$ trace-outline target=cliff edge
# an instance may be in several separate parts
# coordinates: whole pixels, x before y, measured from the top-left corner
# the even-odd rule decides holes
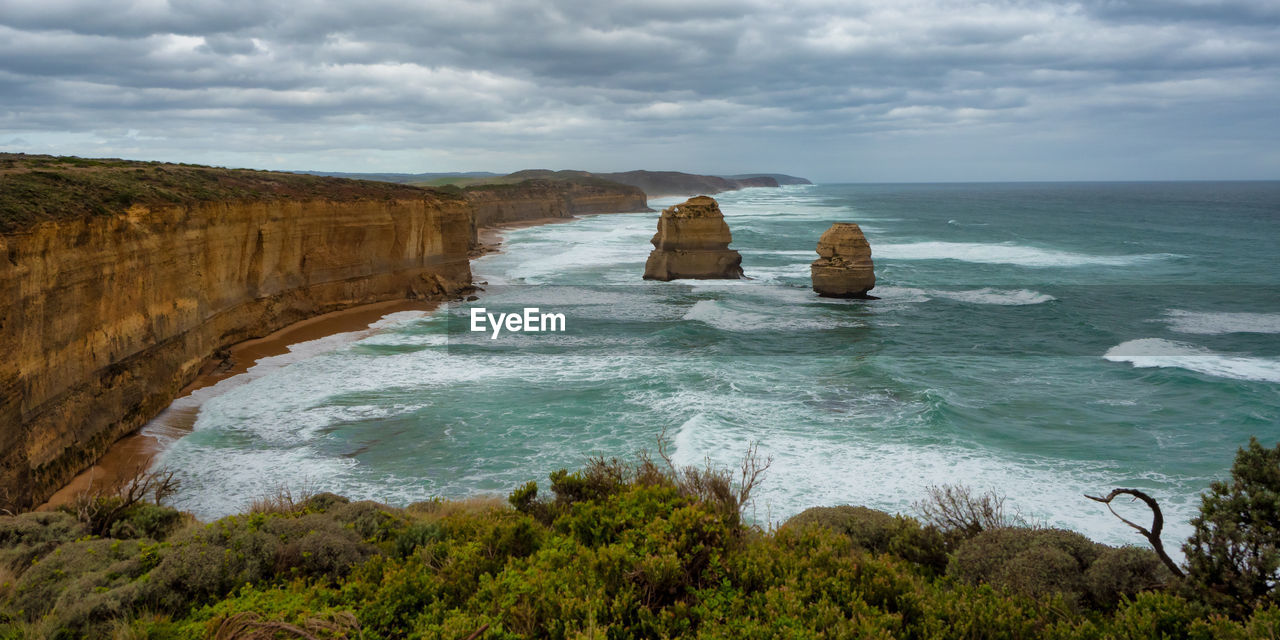
[[[240,171],[178,165],[3,154],[0,160],[0,294],[6,302],[0,312],[0,440],[0,508],[23,508],[37,504],[97,458],[117,438],[132,432],[164,408],[218,350],[323,312],[390,299],[450,297],[470,283],[468,252],[474,237],[473,212],[463,197],[409,186],[252,171]]]

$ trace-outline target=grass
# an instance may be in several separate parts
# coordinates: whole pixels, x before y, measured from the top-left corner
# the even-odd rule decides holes
[[[322,200],[341,201],[437,198],[454,200],[457,195],[410,185],[242,169],[229,169],[183,164],[0,153],[0,233],[16,232],[42,222],[118,214],[136,205],[152,207],[222,201]]]

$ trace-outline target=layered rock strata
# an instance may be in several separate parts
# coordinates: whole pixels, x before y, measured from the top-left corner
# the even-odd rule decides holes
[[[197,202],[170,206],[133,206],[120,213],[45,221],[0,235],[0,391],[0,508],[21,509],[37,504],[92,462],[117,438],[132,432],[163,409],[218,350],[317,314],[361,304],[401,298],[448,298],[471,283],[467,254],[474,230],[471,211],[465,200],[408,188],[392,197],[345,196],[342,200],[279,197],[254,201]]]
[[[619,184],[583,184],[560,180],[527,180],[516,184],[473,187],[464,190],[463,195],[472,207],[476,226],[483,228],[505,223],[551,218],[568,218],[576,215],[601,213],[649,212],[646,195],[640,188]]]
[[[655,248],[646,261],[644,279],[667,281],[678,279],[734,279],[743,277],[740,253],[727,248],[733,238],[716,201],[708,196],[697,196],[663,211],[658,222],[657,231],[651,241]]]
[[[816,250],[820,257],[811,264],[812,289],[822,297],[845,298],[869,298],[868,292],[875,287],[875,278],[871,256],[871,248],[859,226],[854,223],[835,223],[820,237]]]

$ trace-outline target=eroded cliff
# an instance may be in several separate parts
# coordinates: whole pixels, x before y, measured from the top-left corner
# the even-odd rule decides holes
[[[604,213],[649,212],[646,195],[640,188],[602,181],[582,181],[532,179],[514,184],[499,184],[471,187],[464,190],[463,194],[474,210],[475,223],[479,228],[505,223],[550,218],[566,218],[581,214]]]
[[[359,182],[307,183],[309,189],[257,190],[239,199],[156,204],[165,198],[138,197],[123,211],[93,209],[77,217],[44,212],[12,222],[7,233],[0,234],[0,363],[0,507],[26,507],[40,502],[114,442],[158,413],[220,348],[268,333],[306,317],[354,305],[392,299],[448,297],[471,283],[467,254],[475,231],[471,210],[465,199],[410,187],[364,189]],[[6,195],[14,196],[13,181],[0,185]],[[276,175],[250,171],[268,182]]]

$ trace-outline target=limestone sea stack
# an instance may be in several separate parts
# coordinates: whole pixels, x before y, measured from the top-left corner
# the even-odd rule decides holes
[[[816,250],[820,257],[811,264],[812,287],[820,296],[839,298],[869,298],[867,292],[874,288],[875,280],[870,246],[858,225],[854,223],[835,223],[820,237]]]
[[[698,196],[664,210],[659,218],[657,230],[651,241],[655,247],[646,262],[644,279],[667,281],[678,279],[737,279],[743,276],[740,253],[727,248],[733,238],[715,199],[707,196]]]

